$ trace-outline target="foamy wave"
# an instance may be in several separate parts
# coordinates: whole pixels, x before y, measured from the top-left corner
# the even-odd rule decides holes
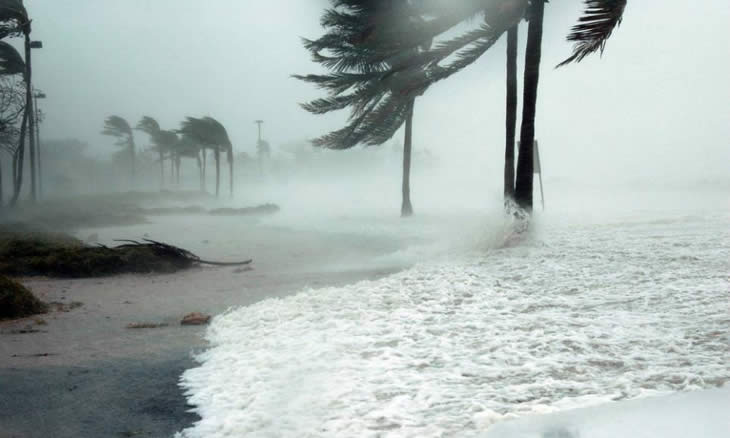
[[[179,437],[407,437],[480,436],[491,424],[509,418],[643,396],[652,393],[690,390],[718,386],[730,379],[730,323],[727,266],[730,250],[727,219],[680,223],[552,228],[549,240],[419,266],[385,279],[345,287],[308,290],[284,299],[269,300],[216,317],[207,335],[212,347],[198,358],[202,365],[183,374],[182,385],[202,419]]]

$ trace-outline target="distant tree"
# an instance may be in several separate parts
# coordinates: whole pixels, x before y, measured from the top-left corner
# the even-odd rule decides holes
[[[396,75],[384,75],[389,69],[400,68],[404,59],[418,57],[430,48],[432,42],[427,39],[409,47],[403,33],[392,33],[371,45],[373,27],[381,24],[388,28],[407,28],[413,23],[425,23],[424,17],[406,0],[385,0],[363,1],[332,0],[332,8],[325,10],[321,22],[326,31],[325,35],[316,40],[304,40],[304,47],[311,52],[313,59],[331,71],[327,75],[294,75],[298,79],[315,84],[328,92],[328,96],[303,105],[304,109],[315,114],[320,114],[350,108],[351,114],[347,126],[314,140],[314,145],[334,149],[349,149],[359,144],[370,145],[381,145],[390,139],[402,125],[406,124],[404,137],[401,216],[408,217],[414,213],[410,197],[410,180],[413,112],[416,98],[425,90],[417,85],[424,73],[423,64],[415,64],[404,68]]]
[[[118,139],[115,145],[122,147],[122,153],[129,160],[130,166],[130,182],[134,187],[136,170],[136,148],[132,128],[124,118],[114,115],[107,118],[104,123],[104,127],[102,134],[114,137]]]
[[[216,196],[219,196],[220,186],[220,152],[226,152],[229,166],[229,172],[230,194],[233,195],[233,164],[234,160],[232,146],[229,136],[224,126],[214,118],[208,117],[200,118],[188,117],[182,123],[179,132],[183,135],[183,140],[190,143],[199,145],[204,149],[213,149],[216,166]]]
[[[150,137],[153,151],[157,153],[159,157],[161,177],[161,186],[164,186],[164,161],[166,157],[171,160],[172,168],[174,169],[176,159],[177,147],[180,140],[178,136],[174,131],[162,130],[158,122],[153,118],[145,115],[138,123],[135,129],[145,132]]]

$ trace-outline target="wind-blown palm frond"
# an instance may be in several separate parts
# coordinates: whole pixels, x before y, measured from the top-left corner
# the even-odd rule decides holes
[[[22,33],[29,23],[29,18],[22,0],[0,0],[0,39],[4,38],[10,35],[16,35]]]
[[[603,53],[607,41],[616,27],[620,25],[627,2],[627,0],[585,0],[586,8],[584,14],[579,18],[579,23],[572,28],[567,40],[575,43],[572,55],[556,67],[561,67],[573,62],[579,62],[589,55],[597,51]]]
[[[104,123],[104,128],[101,134],[117,137],[126,137],[132,135],[132,130],[130,126],[124,118],[114,115],[107,118]]]
[[[7,43],[0,41],[0,75],[8,75],[25,74],[26,70],[26,66],[22,57],[14,47]]]
[[[138,123],[135,128],[136,129],[146,133],[151,136],[161,131],[161,128],[159,124],[154,118],[148,116],[144,116]]]
[[[329,95],[301,105],[304,109],[316,115],[349,108],[350,115],[346,127],[313,140],[314,145],[336,149],[350,148],[358,144],[373,145],[381,144],[393,136],[406,120],[408,104],[435,83],[450,76],[471,64],[493,45],[505,31],[524,16],[528,0],[465,0],[458,2],[445,2],[441,0],[333,0],[331,9],[326,10],[321,21],[326,30],[325,35],[316,40],[304,40],[304,47],[311,52],[314,61],[331,71],[327,74],[293,76],[325,90]],[[441,41],[436,41],[447,31],[481,13],[484,19],[478,27]]]

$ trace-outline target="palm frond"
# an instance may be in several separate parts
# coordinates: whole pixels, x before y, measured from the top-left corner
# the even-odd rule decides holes
[[[114,115],[107,118],[104,123],[104,128],[102,132],[103,135],[107,135],[115,137],[130,137],[133,135],[131,127],[125,119],[118,116]]]
[[[23,0],[0,0],[0,39],[4,38],[8,36],[21,34],[25,30],[29,30],[29,26],[30,22],[27,11],[23,4]]]
[[[579,19],[579,23],[573,27],[567,38],[568,41],[574,42],[573,54],[556,67],[561,67],[573,62],[580,62],[587,56],[597,51],[603,53],[607,41],[616,27],[618,27],[622,21],[624,11],[628,0],[585,0],[586,8],[583,15]]]
[[[0,41],[0,75],[8,75],[25,74],[26,70],[26,66],[22,57],[16,49],[8,43]]]

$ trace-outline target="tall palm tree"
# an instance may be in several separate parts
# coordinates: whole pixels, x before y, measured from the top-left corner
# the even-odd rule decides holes
[[[118,139],[115,144],[124,148],[125,152],[129,158],[130,162],[130,180],[132,185],[134,185],[136,170],[136,148],[132,128],[126,120],[119,116],[113,115],[105,119],[104,126],[102,134],[114,137]]]
[[[18,176],[14,180],[14,192],[10,204],[14,205],[18,199],[22,185],[26,129],[30,128],[30,156],[31,160],[32,190],[31,196],[34,201],[36,194],[35,181],[35,140],[32,123],[32,87],[31,78],[32,74],[30,52],[30,43],[31,23],[27,11],[24,6],[22,0],[0,0],[0,39],[10,36],[24,35],[25,39],[25,60],[23,73],[26,89],[25,109],[22,122],[18,148],[14,160],[14,173]],[[11,54],[16,65],[19,57]]]
[[[335,71],[331,76],[310,75],[302,78],[329,90],[331,96],[310,103],[304,108],[318,114],[349,107],[353,111],[347,127],[316,140],[321,144],[338,144],[344,147],[362,142],[370,138],[391,137],[408,115],[408,97],[422,93],[432,85],[462,70],[478,59],[523,18],[528,8],[530,19],[526,55],[523,113],[515,190],[517,204],[529,211],[532,207],[532,158],[535,130],[534,120],[538,86],[544,0],[464,0],[457,2],[430,0],[403,3],[409,14],[428,18],[424,20],[405,21],[394,18],[387,3],[369,0],[333,0],[333,8],[325,12],[321,23],[326,27],[334,25],[337,31],[315,41],[305,40],[305,46],[312,52],[314,60]],[[586,10],[568,38],[575,43],[573,55],[562,64],[581,60],[589,54],[604,49],[606,41],[620,21],[628,0],[584,0]],[[372,19],[364,23],[352,17],[364,12],[370,12]],[[412,49],[440,38],[429,50],[417,51]],[[471,27],[457,36],[450,36],[458,27]],[[370,134],[374,123],[382,125],[376,134]],[[473,20],[474,16],[481,16],[484,20]]]
[[[328,75],[294,75],[298,79],[315,84],[328,91],[329,97],[301,105],[316,115],[351,107],[351,116],[346,127],[314,140],[314,145],[335,149],[349,149],[359,144],[380,145],[387,141],[405,124],[403,156],[401,217],[409,217],[414,213],[410,197],[410,177],[412,146],[412,130],[415,99],[425,91],[418,86],[424,73],[421,65],[414,65],[395,75],[382,75],[384,71],[402,63],[404,59],[417,57],[431,48],[431,40],[426,39],[413,46],[400,44],[406,34],[390,34],[383,44],[370,44],[373,25],[384,22],[406,26],[410,23],[424,23],[425,19],[420,14],[408,1],[376,0],[367,2],[334,0],[332,9],[326,10],[321,20],[328,33],[316,40],[304,40],[304,45],[311,53],[314,60],[330,70]],[[396,48],[404,53],[392,57]]]
[[[214,157],[216,165],[216,196],[219,196],[220,188],[220,154],[222,151],[226,152],[229,169],[229,186],[231,197],[233,194],[233,157],[232,144],[225,128],[222,124],[212,117],[206,117],[200,118],[188,117],[182,123],[179,131],[183,136],[184,140],[193,144],[199,145],[206,149],[212,149],[214,153]]]
[[[173,131],[163,130],[155,119],[145,115],[134,128],[148,134],[152,143],[152,147],[159,155],[161,178],[161,185],[164,186],[164,162],[166,155],[171,161],[173,169],[176,161],[177,145],[180,140],[177,134]]]

